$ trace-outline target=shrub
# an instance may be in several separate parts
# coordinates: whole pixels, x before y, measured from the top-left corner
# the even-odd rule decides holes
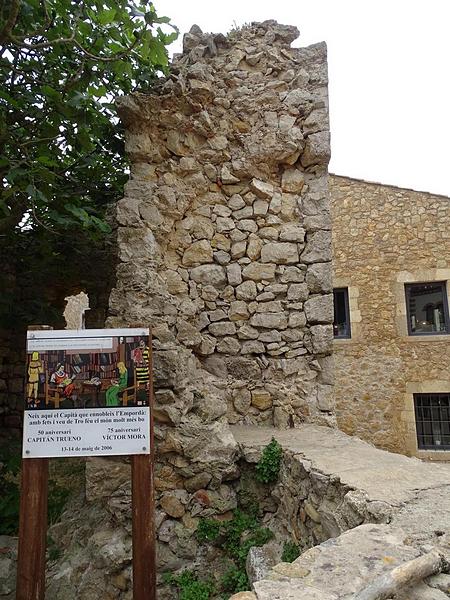
[[[263,483],[274,483],[278,478],[282,456],[282,448],[273,437],[271,441],[263,450],[261,459],[256,466],[256,479]]]

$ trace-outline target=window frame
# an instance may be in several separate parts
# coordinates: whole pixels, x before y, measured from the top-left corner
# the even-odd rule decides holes
[[[352,334],[350,317],[350,313],[349,292],[348,287],[339,287],[337,288],[333,288],[333,308],[335,308],[336,302],[336,292],[344,292],[344,305],[346,324],[346,329],[347,333],[344,335],[335,335],[334,332],[335,323],[333,314],[333,335],[334,339],[352,339]]]
[[[426,336],[433,336],[450,335],[450,320],[447,291],[447,281],[438,280],[440,281],[430,281],[408,282],[404,284],[406,309],[406,317],[408,333],[409,336],[417,337]],[[445,330],[441,331],[417,332],[413,332],[411,326],[410,304],[411,290],[414,286],[422,286],[427,284],[432,285],[440,285],[441,287],[443,304],[443,312],[444,316]]]

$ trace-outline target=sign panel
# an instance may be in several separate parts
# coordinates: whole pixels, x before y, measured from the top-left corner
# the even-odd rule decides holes
[[[142,454],[150,454],[149,391],[150,375],[149,330],[144,328],[123,329],[43,331],[29,331],[27,337],[27,374],[24,422],[23,458]]]

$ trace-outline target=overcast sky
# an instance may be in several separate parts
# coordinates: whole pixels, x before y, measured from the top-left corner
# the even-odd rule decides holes
[[[330,172],[403,187],[450,195],[450,76],[449,72],[450,50],[450,0],[300,0],[154,0],[158,15],[168,15],[184,34],[194,22],[206,32],[228,32],[232,26],[274,18],[280,23],[296,25],[300,31],[300,38],[294,45],[303,46],[325,40],[328,46],[329,85],[332,151]],[[180,50],[181,41],[175,44],[175,52]]]

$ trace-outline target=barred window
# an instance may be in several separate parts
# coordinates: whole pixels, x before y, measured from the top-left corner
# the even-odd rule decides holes
[[[420,449],[443,450],[450,450],[450,393],[435,393],[433,394],[414,394],[414,402],[418,448]]]

